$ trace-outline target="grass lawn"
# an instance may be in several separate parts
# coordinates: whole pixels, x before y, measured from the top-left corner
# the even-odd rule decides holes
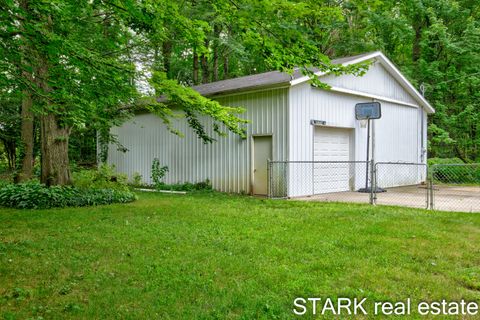
[[[367,297],[369,302],[381,300],[399,301],[410,297],[415,303],[420,300],[461,299],[480,301],[480,214],[432,212],[422,210],[349,204],[333,204],[267,200],[211,193],[180,195],[141,193],[139,200],[131,204],[49,210],[22,210],[0,209],[0,316],[7,319],[44,318],[111,318],[212,319],[293,318],[293,299],[297,297]]]

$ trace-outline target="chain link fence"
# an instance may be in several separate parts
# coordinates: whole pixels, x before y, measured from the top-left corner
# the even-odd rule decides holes
[[[431,166],[430,171],[429,178],[431,194],[430,199],[430,208],[436,210],[449,211],[480,212],[480,164],[438,164]]]
[[[302,198],[309,197],[313,200],[334,201],[343,201],[346,195],[366,186],[371,184],[371,163],[363,161],[272,161],[268,163],[269,177],[269,188],[268,193],[270,198]],[[350,201],[359,202],[369,202],[369,193],[356,194],[354,199]]]
[[[428,169],[426,164],[420,163],[386,162],[379,162],[375,164],[374,193],[374,203],[385,205],[399,205],[409,207],[424,208],[428,208],[429,204],[429,192],[427,180],[427,173]]]
[[[429,168],[423,163],[389,162],[343,161],[269,161],[268,166],[268,197],[273,198],[295,198],[304,200],[367,203],[383,205],[390,205],[451,211],[480,212],[480,164],[447,164],[435,165]]]

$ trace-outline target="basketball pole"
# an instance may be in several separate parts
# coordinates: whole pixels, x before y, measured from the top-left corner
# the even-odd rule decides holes
[[[365,129],[365,120],[367,120],[366,125],[367,125],[366,158],[365,187],[358,190],[356,192],[366,193],[370,193],[371,202],[373,198],[373,193],[381,192],[385,192],[385,190],[377,187],[374,183],[376,172],[374,155],[375,151],[375,124],[370,121],[381,118],[381,104],[375,100],[371,102],[359,103],[355,104],[355,118],[362,121],[360,126]],[[369,174],[371,175],[370,184],[370,188],[369,185]],[[372,155],[370,158],[370,149],[372,149]],[[370,164],[372,168],[369,168]]]
[[[369,162],[370,156],[369,158],[370,148],[370,118],[368,118],[367,123],[367,145],[366,164],[366,177],[365,186],[365,190],[368,190],[368,185],[369,167]]]

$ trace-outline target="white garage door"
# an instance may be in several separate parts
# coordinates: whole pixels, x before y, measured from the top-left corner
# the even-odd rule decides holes
[[[350,138],[351,130],[340,128],[316,127],[314,133],[314,161],[350,161]],[[350,189],[350,173],[351,169],[349,163],[315,163],[313,170],[313,181],[315,194],[334,192],[347,191]]]

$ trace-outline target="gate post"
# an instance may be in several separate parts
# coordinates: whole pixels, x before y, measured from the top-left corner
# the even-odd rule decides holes
[[[267,196],[268,198],[272,198],[271,189],[272,191],[272,183],[271,164],[272,164],[270,159],[267,159]]]
[[[429,171],[429,189],[430,193],[429,202],[429,208],[430,210],[434,210],[434,185],[433,180],[435,168],[435,166],[432,166],[432,169],[430,173]]]
[[[371,182],[370,183],[370,197],[369,201],[371,205],[375,205],[376,191],[376,178],[375,180],[376,174],[376,168],[375,164],[373,160],[371,160],[370,163],[371,164],[367,163],[367,167],[369,164],[371,167],[370,173],[371,171],[370,178]]]
[[[430,186],[429,169],[427,164],[426,167],[426,178],[425,182],[426,186],[426,207],[427,211],[429,208],[430,202]]]

